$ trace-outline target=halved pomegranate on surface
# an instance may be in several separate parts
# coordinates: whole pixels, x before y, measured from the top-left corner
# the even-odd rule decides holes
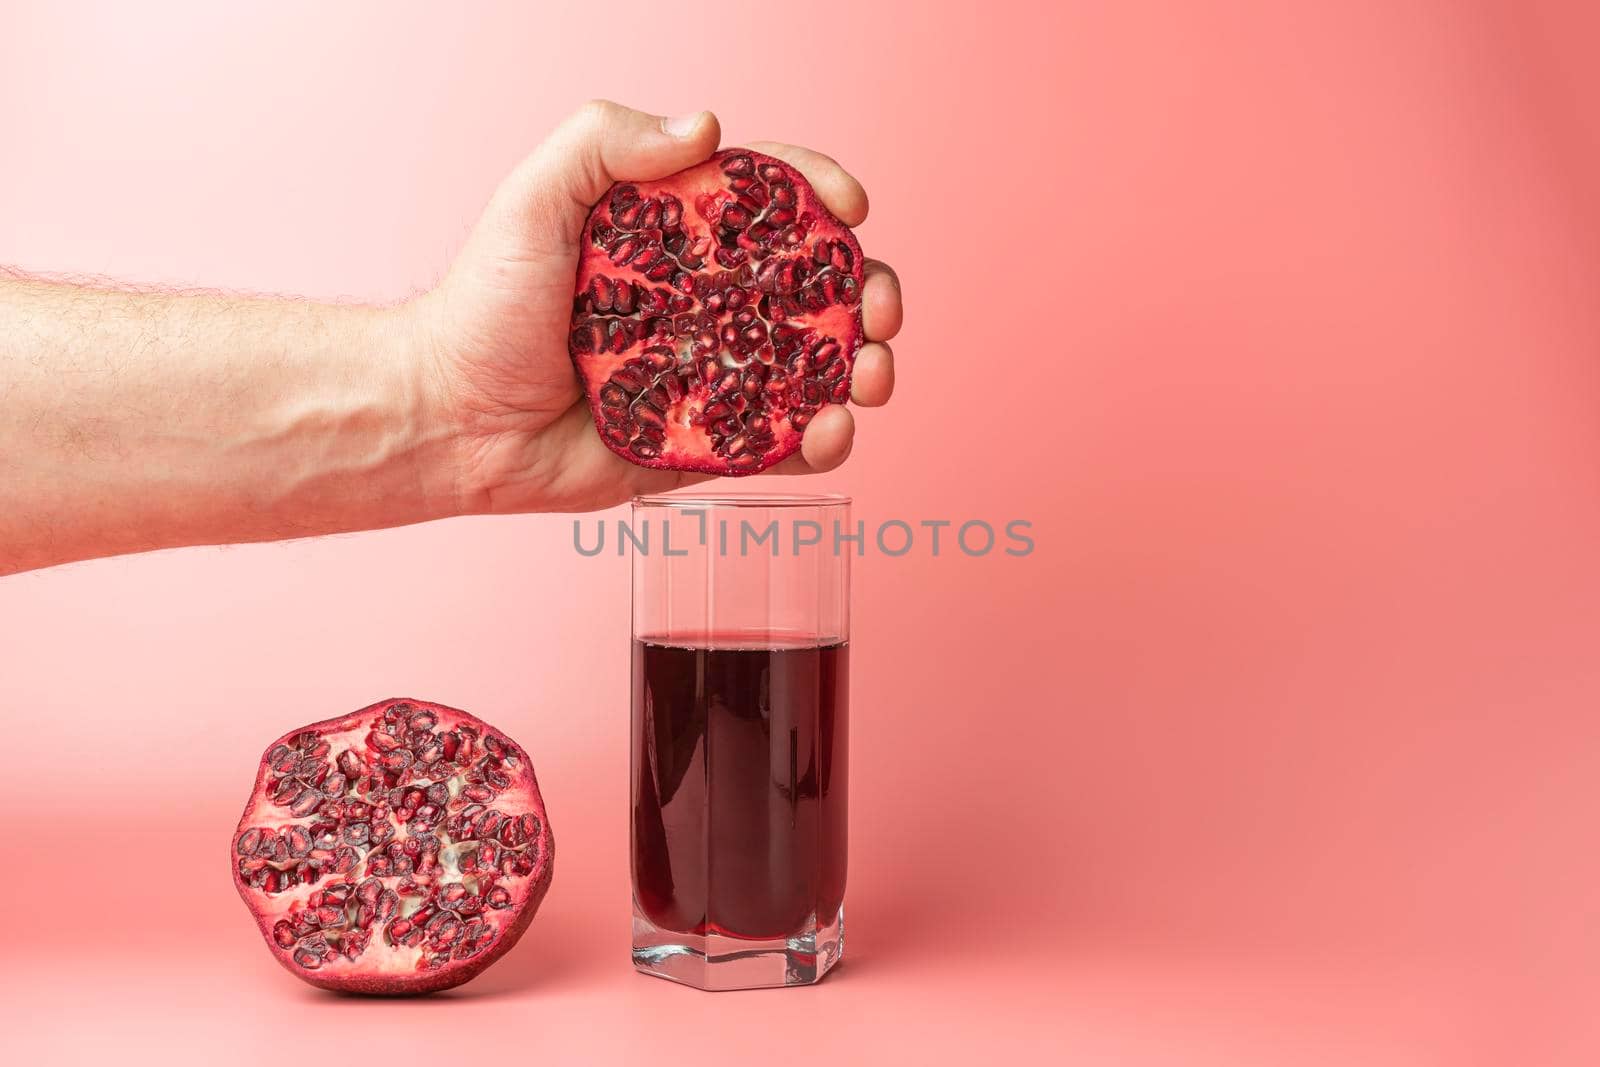
[[[494,728],[465,712],[424,701],[394,699],[292,731],[267,747],[233,841],[231,860],[236,887],[278,961],[294,975],[321,988],[367,994],[417,994],[446,989],[470,980],[510,949],[529,925],[552,880],[553,839],[531,763],[525,751]]]
[[[660,181],[618,183],[593,210],[584,226],[569,345],[602,438],[619,455],[641,466],[734,475],[758,473],[798,450],[803,429],[821,406],[847,400],[855,358],[862,342],[863,258],[854,233],[827,210],[798,171],[777,159],[747,149],[732,149]]]

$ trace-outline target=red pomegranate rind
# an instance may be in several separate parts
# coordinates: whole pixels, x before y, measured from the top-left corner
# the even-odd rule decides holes
[[[510,949],[530,924],[553,875],[553,837],[527,753],[502,733],[466,712],[418,700],[394,699],[286,733],[267,748],[231,846],[233,880],[275,958],[296,977],[327,990],[384,995],[417,994],[446,989],[470,980]]]
[[[757,474],[798,450],[803,429],[821,406],[847,400],[854,362],[862,341],[863,258],[855,235],[823,205],[806,179],[784,162],[747,149],[732,149],[661,181],[618,183],[592,211],[583,231],[569,347],[602,438],[619,456],[646,467],[734,475]]]

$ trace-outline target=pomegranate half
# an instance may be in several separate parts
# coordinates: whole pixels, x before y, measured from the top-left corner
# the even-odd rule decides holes
[[[829,212],[800,173],[780,160],[746,149],[732,149],[660,181],[618,183],[592,211],[583,230],[569,346],[602,439],[620,456],[642,466],[730,475],[756,474],[798,450],[803,429],[822,405],[847,401],[855,358],[862,342],[861,299],[864,276],[861,249],[852,231]]]
[[[446,989],[470,980],[510,949],[529,925],[552,880],[553,839],[531,763],[525,751],[493,727],[465,712],[424,701],[394,699],[292,731],[268,746],[232,842],[233,880],[277,961],[297,977],[321,988],[367,994],[417,994]]]

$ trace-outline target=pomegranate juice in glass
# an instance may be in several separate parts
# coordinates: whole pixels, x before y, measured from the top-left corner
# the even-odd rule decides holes
[[[709,990],[813,983],[842,956],[846,864],[849,544],[837,545],[835,532],[849,533],[849,500],[842,496],[699,496],[636,497],[628,530],[633,555],[631,837],[634,900],[633,959],[638,970]]]

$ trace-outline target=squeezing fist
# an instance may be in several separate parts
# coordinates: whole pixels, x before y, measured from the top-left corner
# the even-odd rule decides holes
[[[886,264],[862,259],[850,229],[867,217],[866,192],[836,162],[811,150],[767,142],[717,153],[720,127],[709,112],[670,120],[597,101],[564,122],[500,188],[442,286],[417,303],[437,352],[447,406],[457,423],[471,506],[486,511],[576,510],[613,505],[636,492],[665,490],[718,473],[745,473],[771,466],[778,473],[826,471],[844,462],[855,426],[844,400],[867,406],[885,404],[894,386],[890,340],[902,320],[898,281]]]

